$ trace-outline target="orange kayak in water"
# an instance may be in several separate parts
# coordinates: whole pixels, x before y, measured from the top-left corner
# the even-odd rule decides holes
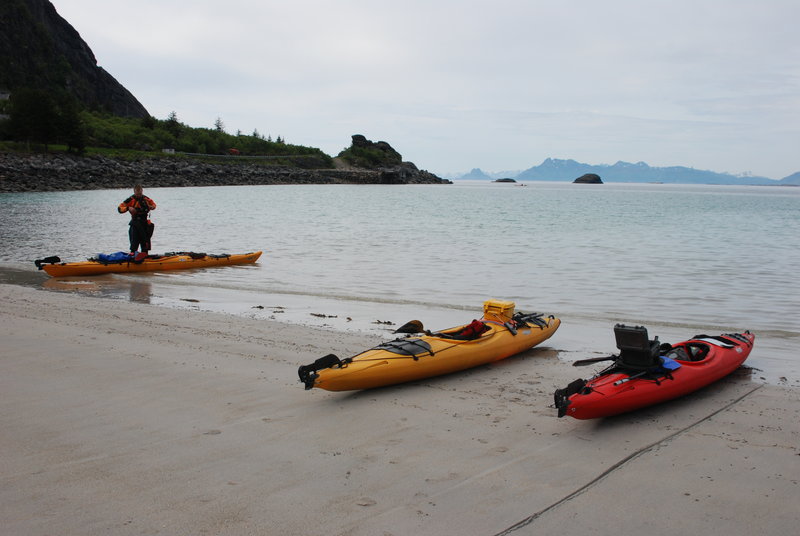
[[[113,262],[105,262],[95,259],[77,262],[61,263],[59,257],[52,257],[35,262],[37,266],[53,277],[86,276],[115,273],[183,270],[255,263],[261,255],[261,251],[241,254],[224,254],[216,255],[190,252],[170,253],[162,255],[150,255],[139,261],[132,260]]]

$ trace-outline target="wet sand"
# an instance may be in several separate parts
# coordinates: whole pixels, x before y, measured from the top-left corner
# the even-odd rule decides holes
[[[734,535],[795,533],[800,517],[800,399],[797,387],[762,384],[758,372],[747,368],[691,396],[631,414],[595,421],[557,419],[551,391],[592,370],[571,368],[564,361],[591,347],[599,334],[592,326],[563,327],[543,346],[495,364],[422,382],[353,393],[305,391],[296,376],[296,368],[330,352],[345,357],[381,342],[381,336],[287,324],[266,320],[0,285],[0,461],[0,525],[3,533],[33,535],[155,534],[408,535],[476,534],[629,533]]]

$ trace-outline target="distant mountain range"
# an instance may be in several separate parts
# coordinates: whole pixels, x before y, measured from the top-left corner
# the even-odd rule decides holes
[[[800,171],[780,180],[757,176],[742,176],[678,166],[666,167],[652,167],[643,162],[631,163],[620,161],[612,165],[592,165],[569,160],[547,158],[541,164],[519,172],[488,173],[476,168],[465,174],[455,175],[449,178],[476,180],[493,180],[499,178],[512,178],[518,180],[545,181],[572,181],[588,172],[599,175],[604,182],[630,182],[747,185],[800,185]]]

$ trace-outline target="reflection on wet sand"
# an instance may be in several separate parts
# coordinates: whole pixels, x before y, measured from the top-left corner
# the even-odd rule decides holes
[[[48,290],[85,293],[105,298],[126,299],[132,302],[150,304],[152,295],[152,285],[148,282],[125,280],[114,278],[81,279],[59,278],[49,278],[42,283],[42,287]]]
[[[150,299],[152,295],[152,290],[150,282],[131,282],[129,292],[129,300],[132,302],[150,304]]]
[[[74,280],[52,279],[53,278],[45,280],[42,284],[42,287],[49,290],[66,291],[88,291],[93,292],[98,290],[99,286],[96,282],[83,280]]]

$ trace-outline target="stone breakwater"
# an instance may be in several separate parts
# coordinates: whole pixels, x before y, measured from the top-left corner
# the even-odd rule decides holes
[[[131,161],[94,155],[83,157],[63,155],[0,153],[0,192],[58,191],[129,188],[135,183],[143,183],[147,188],[162,187],[292,184],[446,184],[450,182],[424,170],[418,170],[414,164],[406,162],[396,167],[377,170],[305,169],[280,166],[269,166],[252,163],[232,162],[228,164],[206,162],[201,159],[167,158],[149,158]]]

